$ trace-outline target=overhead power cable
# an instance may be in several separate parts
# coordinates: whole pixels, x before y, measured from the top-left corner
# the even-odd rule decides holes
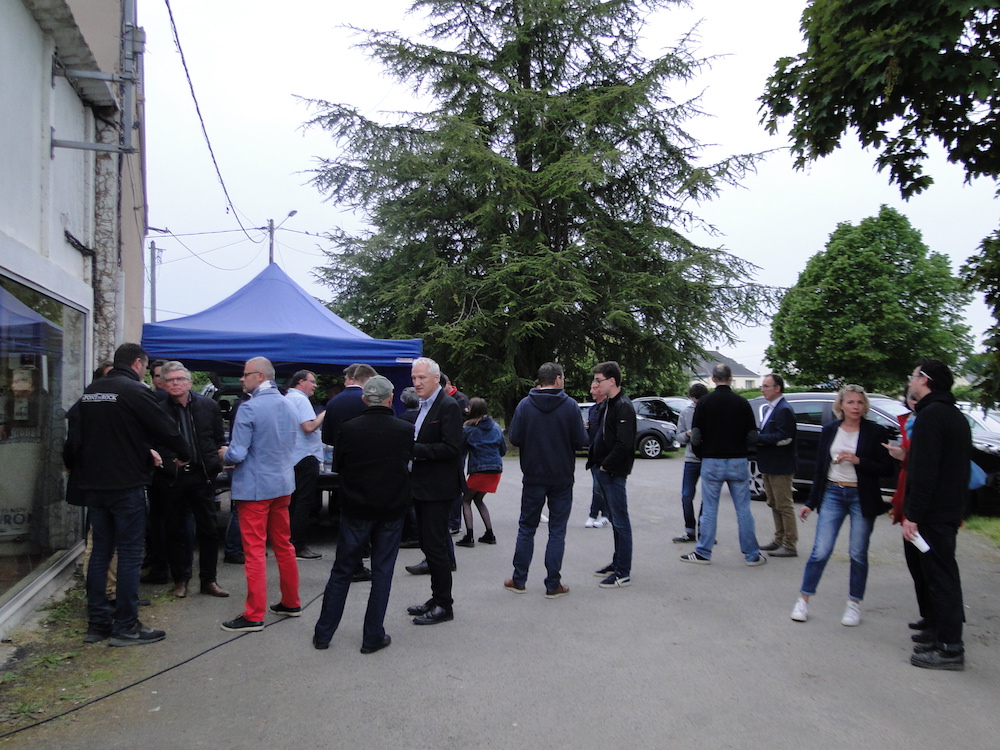
[[[230,197],[214,152],[200,108],[186,60],[180,41],[176,24],[169,0],[164,0],[168,14],[172,32],[185,74],[196,112],[211,159],[228,205],[232,211],[233,215],[240,227],[250,240],[256,243],[264,239],[256,240],[250,237],[237,214],[237,210]]]

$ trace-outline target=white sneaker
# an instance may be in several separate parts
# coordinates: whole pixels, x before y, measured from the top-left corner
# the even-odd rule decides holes
[[[859,625],[861,621],[860,608],[860,603],[852,600],[849,600],[840,624],[845,626],[852,627]]]
[[[596,519],[589,517],[588,517],[585,523],[585,528],[593,528],[596,524]]]
[[[594,528],[602,528],[611,524],[608,518],[602,516],[595,520],[594,524]]]
[[[795,604],[791,613],[791,620],[798,622],[806,622],[808,618],[808,609],[806,600],[800,596]]]

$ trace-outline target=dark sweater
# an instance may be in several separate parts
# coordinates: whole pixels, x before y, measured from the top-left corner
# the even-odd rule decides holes
[[[411,491],[408,464],[413,455],[414,435],[413,425],[395,417],[391,408],[379,406],[367,407],[360,415],[341,423],[334,455],[335,467],[340,479],[339,495],[342,513],[347,516],[373,520],[391,520],[402,517],[410,501]]]
[[[554,388],[533,389],[517,406],[508,430],[508,438],[512,444],[520,448],[520,463],[524,484],[537,484],[560,486],[573,484],[575,473],[575,451],[587,447],[588,440],[577,403],[568,397],[563,390]]]
[[[721,459],[748,458],[750,446],[756,445],[758,433],[752,408],[746,399],[734,393],[729,385],[717,385],[715,390],[700,399],[697,404],[692,425],[691,444],[700,458]]]
[[[915,410],[917,416],[914,422],[907,464],[906,491],[904,510],[906,518],[915,523],[959,525],[962,520],[969,482],[971,446],[971,432],[967,420],[955,406],[955,400],[950,392],[932,391],[917,403]]]

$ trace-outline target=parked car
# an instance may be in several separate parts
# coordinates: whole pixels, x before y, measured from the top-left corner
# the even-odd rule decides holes
[[[637,415],[636,448],[641,458],[658,458],[666,451],[677,451],[680,446],[676,439],[676,413],[658,397],[643,397],[632,400]],[[592,402],[579,403],[582,418],[586,424],[589,408],[593,406]],[[675,417],[671,422],[671,415]]]
[[[811,488],[816,465],[820,434],[823,426],[836,418],[832,409],[837,394],[828,392],[816,393],[786,393],[785,399],[794,411],[797,424],[797,464],[792,486],[806,496]],[[898,442],[900,438],[898,416],[907,413],[908,409],[900,402],[879,394],[868,394],[871,405],[867,418],[886,428],[893,442]],[[751,492],[755,499],[764,499],[765,494],[761,475],[755,460],[751,457]],[[892,474],[881,479],[883,493],[890,495],[895,491],[898,467]],[[750,400],[758,426],[762,417],[762,408],[766,402],[762,396]]]
[[[974,404],[960,403],[960,407],[971,425],[973,448],[971,459],[984,470],[988,477],[987,485],[970,493],[967,511],[993,515],[1000,514],[1000,493],[997,488],[1000,465],[1000,413],[985,411]],[[824,392],[820,393],[789,393],[784,396],[795,413],[797,424],[797,466],[793,481],[795,489],[805,495],[811,489],[821,427],[835,418],[831,409],[837,393]],[[909,412],[901,402],[880,394],[869,394],[871,408],[867,417],[886,428],[893,443],[900,439],[898,417]],[[757,499],[764,499],[763,482],[755,461],[751,458],[752,495]],[[895,491],[898,469],[892,475],[882,478],[882,491],[889,496]],[[761,418],[761,408],[766,402],[761,396],[750,401],[759,425]]]

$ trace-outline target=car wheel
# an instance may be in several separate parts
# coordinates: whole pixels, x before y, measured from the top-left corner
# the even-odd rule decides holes
[[[651,459],[659,458],[663,452],[663,446],[659,439],[650,435],[640,439],[638,446],[638,450],[641,457]]]
[[[763,478],[756,461],[751,459],[749,463],[750,473],[750,487],[752,500],[761,501],[766,500],[766,493],[764,487]]]

